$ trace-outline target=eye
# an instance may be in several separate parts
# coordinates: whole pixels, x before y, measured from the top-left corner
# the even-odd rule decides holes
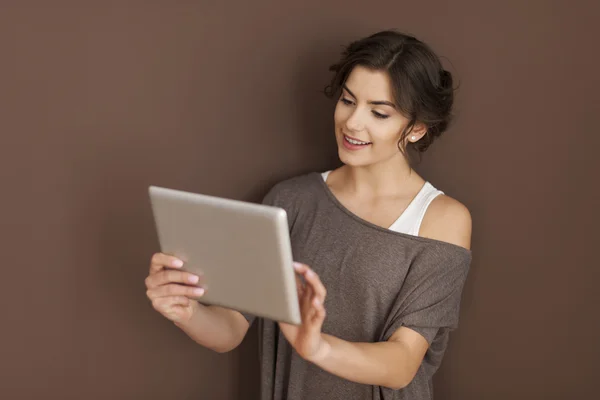
[[[376,118],[381,119],[385,119],[389,117],[390,116],[379,113],[375,111],[372,111],[372,112]]]
[[[344,104],[347,105],[351,105],[353,102],[350,100],[347,99],[343,97],[339,100]]]

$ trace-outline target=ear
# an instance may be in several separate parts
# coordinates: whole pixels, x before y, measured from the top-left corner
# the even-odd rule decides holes
[[[407,138],[408,143],[409,142],[414,143],[421,139],[427,132],[427,126],[421,122],[417,122],[413,127],[410,133]]]

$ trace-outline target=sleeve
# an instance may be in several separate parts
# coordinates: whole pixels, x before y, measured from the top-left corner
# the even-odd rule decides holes
[[[438,332],[449,332],[458,326],[459,315],[462,293],[470,265],[471,257],[470,251],[464,251],[454,254],[453,249],[450,255],[438,254],[434,257],[428,256],[417,258],[413,261],[402,287],[397,296],[384,328],[381,340],[388,340],[396,330],[404,326],[419,332],[431,345]]]
[[[293,197],[294,191],[288,188],[287,182],[281,182],[274,185],[267,193],[262,200],[262,204],[272,206],[279,207],[285,210],[287,214],[289,229],[291,230],[297,214],[294,206]],[[240,312],[246,319],[251,326],[257,317],[246,312]]]

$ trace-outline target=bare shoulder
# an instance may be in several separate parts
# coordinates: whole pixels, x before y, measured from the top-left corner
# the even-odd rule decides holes
[[[446,242],[470,249],[471,243],[472,221],[470,212],[466,206],[454,198],[442,194],[436,197],[429,206],[422,222],[420,232],[420,236],[426,237]]]

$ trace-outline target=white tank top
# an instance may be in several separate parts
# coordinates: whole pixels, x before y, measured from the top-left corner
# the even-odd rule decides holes
[[[418,236],[421,224],[430,203],[439,195],[444,193],[436,188],[427,181],[422,188],[405,210],[393,224],[387,229],[402,233]],[[322,172],[322,178],[326,181],[328,176],[331,171]]]

